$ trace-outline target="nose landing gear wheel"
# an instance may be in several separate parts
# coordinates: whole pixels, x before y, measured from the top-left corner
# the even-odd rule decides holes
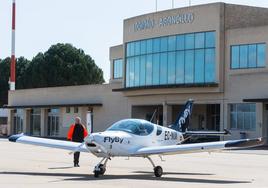
[[[163,170],[161,166],[156,166],[154,169],[154,173],[156,177],[161,177],[163,173]]]
[[[99,177],[100,173],[100,171],[95,170],[93,171],[94,173],[94,177],[97,178]]]
[[[100,162],[100,163],[96,165],[94,171],[93,170],[94,176],[94,177],[98,178],[100,175],[104,175],[104,174],[106,170],[106,166],[108,159],[111,159],[109,158],[103,158]],[[101,163],[105,160],[104,164]]]
[[[100,175],[104,175],[104,174],[106,170],[106,169],[103,164],[100,164],[99,166],[100,172],[99,170]]]
[[[96,177],[96,178],[100,176],[98,175],[104,175],[104,174],[106,170],[106,169],[103,164],[99,164],[101,165],[98,165],[98,168],[97,166],[93,172],[94,172],[94,177]]]

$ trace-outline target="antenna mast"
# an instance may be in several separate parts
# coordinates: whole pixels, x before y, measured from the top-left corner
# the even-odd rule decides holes
[[[15,90],[15,80],[16,66],[15,49],[15,26],[16,10],[16,2],[17,1],[13,0],[12,7],[12,36],[11,53],[11,57],[10,74],[10,83],[9,81],[10,86],[10,90]]]

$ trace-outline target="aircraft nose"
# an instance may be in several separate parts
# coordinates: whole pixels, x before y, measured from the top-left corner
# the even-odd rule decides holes
[[[92,133],[91,135],[89,135],[85,141],[86,141],[88,147],[96,147],[96,144],[93,142],[95,141],[94,136]]]
[[[94,135],[90,134],[92,135],[89,135],[88,140],[89,141],[91,142],[94,141]]]

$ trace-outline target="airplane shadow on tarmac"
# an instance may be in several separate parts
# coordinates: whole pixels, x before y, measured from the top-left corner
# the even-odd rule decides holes
[[[69,169],[74,167],[72,166],[68,166],[64,167],[52,167],[47,169],[54,170],[59,169],[57,170],[64,169]]]
[[[0,175],[12,175],[33,176],[37,176],[58,177],[63,177],[62,181],[90,181],[111,180],[120,179],[141,180],[163,181],[172,182],[176,182],[197,183],[218,184],[230,184],[247,183],[251,183],[251,181],[245,181],[223,180],[211,179],[191,178],[169,177],[166,175],[187,175],[191,176],[200,175],[212,175],[214,174],[190,173],[184,173],[166,172],[163,174],[165,175],[160,178],[154,177],[153,173],[151,172],[139,171],[132,172],[135,174],[127,175],[113,175],[107,174],[98,178],[96,178],[92,175],[88,174],[82,174],[60,173],[53,173],[31,172],[21,172],[3,171],[5,172],[0,172]]]

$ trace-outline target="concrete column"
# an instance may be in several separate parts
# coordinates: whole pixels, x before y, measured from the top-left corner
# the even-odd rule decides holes
[[[48,136],[48,109],[44,109],[44,135],[47,136]]]
[[[227,121],[227,116],[224,114],[229,112],[227,111],[229,110],[225,111],[225,108],[228,108],[227,104],[226,106],[223,100],[220,104],[220,131],[223,131],[225,129],[229,129],[229,127],[227,127],[228,123],[227,124],[228,119]],[[224,136],[220,136],[220,140],[224,140]]]
[[[167,127],[169,125],[172,123],[172,106],[167,104],[165,101],[163,104],[163,126]]]
[[[268,134],[268,110],[266,106],[267,104],[264,103],[263,106],[263,122],[262,126],[263,124],[262,128],[263,126],[262,131],[263,131],[262,133],[262,137],[263,137],[267,138]],[[268,140],[266,138],[266,144],[268,144]]]
[[[25,109],[25,113],[26,113],[25,117],[25,121],[26,133],[29,134],[30,134],[30,125],[31,127],[30,123],[31,109]]]
[[[41,110],[40,123],[41,133],[41,137],[42,137],[46,136],[45,132],[46,132],[45,126],[46,128],[45,123],[45,110],[43,107]]]
[[[27,133],[28,131],[27,130],[27,126],[30,122],[27,121],[28,119],[27,120],[28,116],[27,112],[28,110],[27,109],[23,109],[23,133]]]
[[[264,122],[264,109],[265,105],[262,103],[256,103],[256,131],[255,135],[250,136],[253,138],[265,136],[263,126],[265,125]]]

